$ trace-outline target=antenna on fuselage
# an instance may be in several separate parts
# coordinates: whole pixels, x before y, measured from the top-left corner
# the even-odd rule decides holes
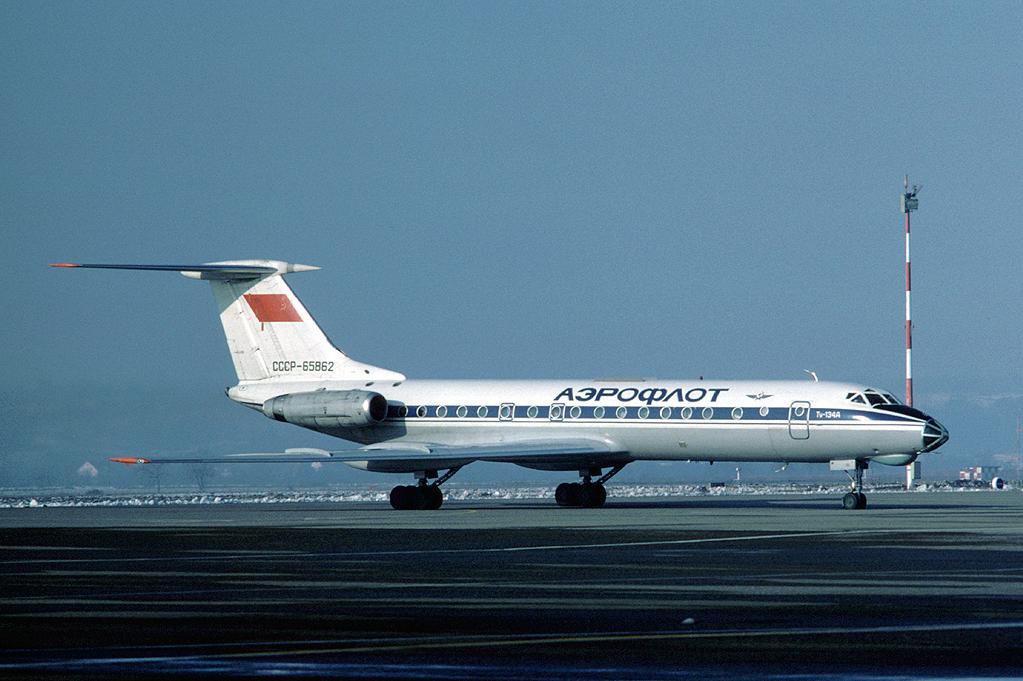
[[[818,383],[819,379],[816,372],[808,369],[804,369],[804,371],[810,378],[814,383]]]

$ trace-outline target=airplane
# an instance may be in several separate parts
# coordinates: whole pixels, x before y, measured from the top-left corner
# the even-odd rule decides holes
[[[338,462],[366,471],[413,474],[416,484],[394,486],[389,497],[393,509],[438,510],[444,501],[441,486],[463,467],[475,461],[505,462],[537,470],[578,472],[579,481],[559,483],[554,496],[559,507],[603,507],[607,497],[605,484],[628,464],[637,461],[822,462],[850,476],[850,490],[842,499],[843,508],[854,510],[867,508],[861,480],[870,463],[902,467],[947,442],[950,433],[935,418],[900,402],[889,392],[856,383],[813,381],[745,380],[410,380],[398,372],[358,362],[334,346],[284,280],[284,275],[321,268],[272,260],[239,260],[190,265],[95,264],[57,263],[51,267],[169,271],[210,282],[239,382],[225,392],[231,400],[273,419],[363,445],[336,451],[295,447],[284,452],[235,454],[210,458],[112,457],[112,461],[124,464]]]

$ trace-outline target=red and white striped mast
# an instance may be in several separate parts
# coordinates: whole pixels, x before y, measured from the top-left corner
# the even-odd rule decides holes
[[[902,194],[900,203],[902,211],[905,215],[905,370],[906,376],[905,401],[908,406],[913,406],[912,364],[911,360],[912,344],[911,300],[910,220],[910,213],[918,208],[918,202],[917,195],[922,186],[914,185],[911,192],[909,188],[908,174],[904,178],[904,190]],[[920,465],[918,461],[907,465],[906,470],[906,488],[911,489],[914,481],[920,478]]]

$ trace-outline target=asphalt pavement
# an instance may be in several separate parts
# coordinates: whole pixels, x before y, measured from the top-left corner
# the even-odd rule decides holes
[[[1016,677],[1023,665],[1023,495],[1017,491],[871,495],[867,511],[844,511],[836,498],[813,495],[614,500],[602,509],[560,509],[545,501],[450,502],[439,511],[401,512],[373,503],[1,509],[0,514],[0,677],[67,678],[278,675],[353,678],[768,678],[948,678],[956,675]]]

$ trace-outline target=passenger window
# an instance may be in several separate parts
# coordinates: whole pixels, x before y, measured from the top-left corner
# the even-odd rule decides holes
[[[489,410],[487,406],[479,406],[477,410],[477,417],[481,418],[485,418],[489,415]]]
[[[620,419],[626,418],[627,414],[627,408],[623,406],[617,408],[616,413],[616,417]]]
[[[428,411],[426,406],[421,405],[417,406],[416,415],[421,418],[426,417]]]
[[[436,413],[437,417],[442,418],[447,417],[447,407],[442,405],[442,406],[437,407]]]
[[[573,406],[569,411],[569,416],[573,419],[578,419],[581,415],[582,412],[580,406]]]
[[[459,406],[456,411],[457,416],[460,418],[464,418],[468,415],[468,410],[466,406]]]
[[[605,412],[605,408],[601,406],[598,406],[594,408],[593,414],[594,418],[598,418],[599,419],[604,417]]]
[[[526,413],[528,418],[536,418],[538,414],[538,408],[535,406],[529,406]]]

